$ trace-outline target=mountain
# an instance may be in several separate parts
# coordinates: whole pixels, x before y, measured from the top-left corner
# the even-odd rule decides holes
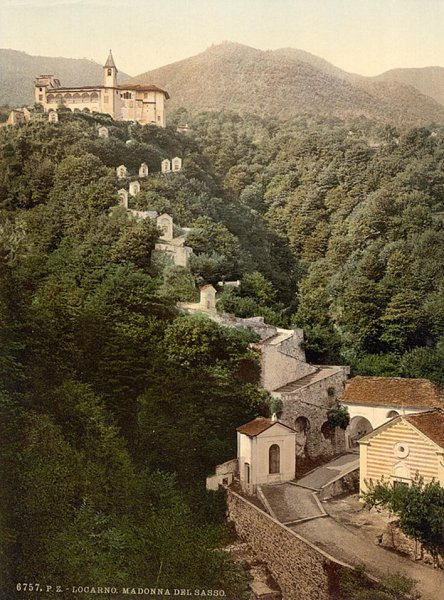
[[[424,94],[434,99],[438,102],[444,105],[444,68],[436,66],[431,67],[417,68],[402,68],[389,70],[374,78],[377,81],[406,84],[414,87]]]
[[[34,99],[33,90],[33,85],[35,77],[40,74],[54,74],[59,78],[62,84],[67,86],[96,85],[102,83],[102,65],[88,59],[72,59],[57,57],[32,56],[20,51],[5,49],[0,49],[0,104],[9,104],[13,106],[32,103]],[[128,79],[128,75],[124,73],[119,73],[120,79]]]
[[[342,70],[322,58],[305,51],[291,48],[264,51],[235,43],[226,42],[213,46],[197,55],[142,74],[131,79],[125,73],[119,73],[119,80],[144,83],[155,83],[171,94],[170,109],[184,107],[193,112],[213,110],[230,110],[234,112],[283,117],[306,114],[348,118],[363,116],[396,125],[414,126],[444,121],[444,67],[430,67],[419,69],[395,69],[374,77],[366,77]],[[90,60],[31,56],[23,52],[12,50],[0,50],[0,104],[21,105],[33,102],[33,82],[36,75],[43,73],[54,73],[64,85],[96,85],[102,81],[102,65]]]
[[[444,123],[444,106],[412,86],[392,81],[387,82],[348,73],[309,53],[299,50],[287,49],[264,51],[231,42],[226,42],[212,47],[197,55],[145,73],[133,78],[131,82],[154,83],[167,90],[171,94],[170,108],[184,107],[193,112],[212,110],[229,110],[237,112],[280,117],[302,114],[326,115],[343,118],[363,116],[398,125],[420,125],[435,121]]]

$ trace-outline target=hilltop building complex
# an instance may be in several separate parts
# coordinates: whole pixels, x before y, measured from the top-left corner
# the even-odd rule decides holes
[[[35,85],[35,102],[42,105],[46,113],[62,106],[74,110],[107,113],[116,120],[135,121],[145,124],[154,124],[161,127],[166,127],[165,101],[169,98],[168,92],[154,85],[131,84],[117,85],[117,70],[111,51],[103,68],[103,84],[95,86],[71,87],[63,87],[58,79],[53,75],[41,75],[36,78]]]

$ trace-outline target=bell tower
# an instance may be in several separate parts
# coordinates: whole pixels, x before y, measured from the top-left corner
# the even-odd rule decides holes
[[[104,87],[110,87],[112,88],[117,87],[117,75],[118,71],[113,58],[111,50],[110,49],[109,55],[105,64],[103,68],[103,83]]]

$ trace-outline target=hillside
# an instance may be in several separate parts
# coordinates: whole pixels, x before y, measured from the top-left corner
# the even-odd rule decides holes
[[[438,102],[444,105],[444,68],[436,66],[431,67],[417,68],[402,68],[389,70],[374,78],[375,81],[394,82],[409,85],[414,87],[424,94],[434,99]]]
[[[380,82],[346,73],[320,58],[299,50],[286,49],[274,51],[264,51],[233,43],[224,43],[212,47],[197,55],[137,76],[131,81],[154,83],[168,90],[171,96],[170,109],[184,107],[190,111],[196,112],[210,110],[231,110],[242,114],[251,113],[263,116],[289,117],[302,114],[325,115],[342,118],[352,118],[361,116],[399,125],[421,125],[435,121],[444,122],[444,107],[411,86],[394,83]]]
[[[70,86],[83,85],[96,85],[102,81],[102,65],[88,59],[71,59],[59,57],[32,56],[24,52],[6,49],[0,49],[0,104],[21,105],[33,102],[33,83],[36,76],[43,73],[49,73],[58,76],[62,84]],[[129,77],[124,73],[119,73],[120,79]]]

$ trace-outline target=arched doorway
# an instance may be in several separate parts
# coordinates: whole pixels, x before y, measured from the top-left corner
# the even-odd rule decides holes
[[[307,439],[308,433],[311,427],[310,422],[305,416],[300,416],[294,420],[294,427],[296,434],[295,438],[296,446],[296,455],[301,457],[305,457],[307,453]]]
[[[348,430],[349,436],[349,445],[353,448],[357,448],[359,439],[373,431],[373,428],[369,420],[364,417],[360,416],[356,416],[351,419]]]

